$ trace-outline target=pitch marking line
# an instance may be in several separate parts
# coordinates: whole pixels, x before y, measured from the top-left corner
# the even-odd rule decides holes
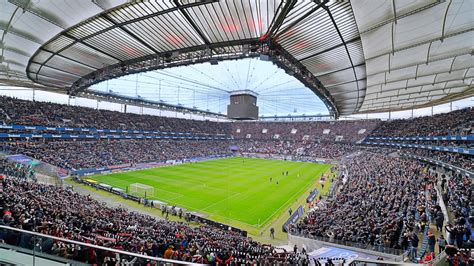
[[[180,195],[173,198],[171,198],[165,201],[172,203],[170,202],[173,201],[179,198],[184,197],[184,195],[181,195],[180,193]]]
[[[276,215],[276,213],[280,211],[283,207],[287,207],[289,206],[288,202],[294,199],[290,198],[281,206],[272,214],[262,223],[256,228],[260,228],[263,226],[261,225],[266,225],[266,223]],[[313,185],[313,183],[309,183],[306,187],[304,187],[296,193],[291,196],[299,195],[302,195],[302,192],[307,189]],[[322,172],[325,173],[326,171]],[[298,197],[295,198],[298,199]]]
[[[212,204],[204,208],[199,210],[199,211],[203,211],[207,209],[216,205],[220,204],[220,203],[225,201],[236,196],[242,195],[240,194],[242,193],[237,193],[235,194],[230,196],[216,202],[215,202]]]

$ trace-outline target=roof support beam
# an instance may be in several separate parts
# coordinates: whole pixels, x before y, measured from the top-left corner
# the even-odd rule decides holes
[[[305,60],[319,55],[333,50],[340,47],[344,46],[344,43],[340,43],[340,44],[334,46],[326,49],[322,51],[316,53],[305,57],[298,60],[303,61]],[[358,36],[346,42],[346,44],[347,44],[361,40],[359,34]]]
[[[448,55],[444,57],[440,57],[436,59],[433,59],[428,62],[428,64],[431,63],[443,60],[449,59],[455,56],[472,55],[470,56],[474,55],[469,51],[465,51],[460,53],[452,55]],[[413,67],[423,63],[426,63],[426,61],[422,62],[418,62],[397,67],[398,68],[392,68],[391,71],[399,70],[404,69],[409,67]],[[368,72],[367,75],[368,76],[372,76],[385,73],[388,71],[383,70],[378,72],[377,72],[369,74]]]
[[[463,81],[464,81],[471,67],[468,67],[465,72],[463,76]]]
[[[346,43],[338,26],[333,16],[328,7],[324,4],[322,6],[326,11],[331,21],[337,32],[340,39],[343,44],[349,60],[352,68],[355,79],[356,80],[358,80],[357,74],[355,70],[355,67]],[[359,84],[360,83],[356,82],[357,94],[357,102],[356,104],[353,112],[355,113],[359,104],[360,90]]]
[[[449,74],[451,74],[453,66],[454,66],[454,63],[457,57],[458,56],[454,56],[454,57],[449,70]]]
[[[357,113],[361,114],[370,113],[375,113],[391,111],[397,111],[410,110],[414,108],[430,107],[434,104],[441,104],[451,102],[454,100],[461,99],[474,95],[474,91],[473,88],[469,88],[461,92],[452,93],[444,97],[437,99],[433,100],[433,95],[431,96],[429,101],[427,104],[426,100],[420,99],[416,100],[416,99],[405,101],[401,103],[402,100],[398,100],[398,103],[392,107],[382,108],[378,107],[374,105],[372,105]],[[420,102],[421,104],[416,104]],[[409,104],[409,106],[406,105]],[[426,102],[422,103],[421,102]]]
[[[423,90],[424,85],[423,84],[420,88],[420,91],[418,92],[420,95]],[[414,93],[407,93],[409,95]],[[403,95],[403,94],[402,93],[402,95]]]
[[[30,57],[30,55],[29,53],[15,47],[3,45],[4,44],[0,42],[0,49],[7,51],[12,52],[25,57]],[[3,53],[2,54],[3,56]]]
[[[356,91],[343,91],[339,92],[331,92],[331,95],[335,96],[339,95],[343,95],[356,93]]]
[[[428,96],[425,95],[406,99],[391,99],[390,98],[394,97],[398,97],[396,95],[392,95],[390,96],[386,96],[369,99],[366,99],[366,101],[376,101],[375,103],[367,104],[365,105],[368,106],[374,106],[381,103],[390,103],[396,101],[402,101],[410,99],[424,99]],[[436,89],[438,90],[425,91],[429,93],[430,93],[429,97],[446,95],[445,91],[441,93],[432,94],[429,92],[440,91],[442,91],[442,89]],[[404,94],[400,94],[400,96],[409,95],[421,95],[418,93],[410,94],[406,93]],[[468,88],[469,86],[465,85],[467,86],[459,87],[451,87],[447,89],[465,88],[464,87]],[[380,99],[387,99],[388,97],[389,99],[388,101],[380,101]]]
[[[441,37],[437,37],[432,39],[413,44],[404,47],[400,47],[400,48],[394,50],[395,53],[401,51],[416,47],[427,44],[437,41],[441,41]],[[450,38],[459,35],[469,32],[474,31],[474,28],[469,28],[467,29],[466,29],[455,32],[449,34],[444,36],[444,39]],[[385,56],[389,54],[392,54],[392,51],[388,51],[365,59],[367,60],[365,61],[374,59],[378,57]]]
[[[404,89],[406,90],[409,88],[415,88],[417,87],[430,85],[433,86],[437,84],[439,84],[456,81],[462,81],[462,79],[451,79],[451,80],[436,82],[433,83],[433,82],[421,84],[409,86],[407,86],[407,83],[404,87],[400,87],[391,89],[383,90],[382,93],[390,92],[392,91],[396,91],[400,89]],[[382,92],[369,92],[371,93],[366,93],[366,96],[380,93]],[[369,88],[368,89],[372,88],[372,86]],[[471,78],[473,77],[468,77]],[[445,85],[446,87],[446,84]]]
[[[3,62],[7,63],[7,65],[15,65],[23,67],[26,67],[26,65],[15,60],[3,59]]]
[[[63,35],[74,40],[75,42],[80,43],[96,51],[116,60],[117,61],[122,61],[122,60],[104,51],[98,50],[93,46],[88,44],[82,40],[80,40],[67,33],[63,33]],[[69,45],[71,46],[66,46],[65,48],[61,49],[55,53],[59,53],[73,45]]]
[[[358,101],[359,103],[359,99],[353,98],[349,98],[351,99],[341,99],[340,101],[344,102],[345,104],[349,103],[353,105],[357,103]]]
[[[381,101],[373,104],[369,104],[365,106],[365,108],[370,109],[380,109],[380,106],[385,107],[389,109],[391,107],[396,107],[402,105],[408,104],[412,104],[414,107],[415,103],[430,101],[433,97],[437,96],[441,96],[441,94],[435,94],[437,95],[425,96],[416,98],[400,99],[390,99],[385,101]]]
[[[392,72],[391,71],[391,55],[389,52],[388,57],[388,73]]]
[[[123,26],[116,23],[105,14],[101,14],[100,17],[106,20],[112,24],[116,27],[119,28],[127,34],[133,39],[135,40],[142,45],[152,51],[156,54],[159,54],[159,51],[144,41],[139,37],[135,34]],[[109,29],[112,30],[113,28]]]
[[[22,8],[23,12],[27,12],[32,14],[46,21],[59,27],[59,28],[66,29],[67,27],[67,23],[53,13],[48,10],[40,8],[39,6],[35,6],[35,4],[30,0],[8,0],[10,3],[20,8]]]
[[[437,72],[424,75],[421,75],[416,78],[415,77],[411,78],[404,78],[400,79],[392,80],[386,83],[378,83],[372,84],[368,87],[371,88],[375,87],[379,85],[384,85],[392,83],[394,83],[405,80],[406,80],[407,83],[410,80],[417,80],[417,78],[426,77],[432,76],[435,75],[435,77],[440,74],[444,74],[448,72],[445,71],[440,71],[442,72]],[[469,68],[465,68],[453,69],[453,71],[458,71],[466,69],[466,71],[464,74],[463,79],[464,80],[467,76],[468,70],[469,72],[470,66]]]
[[[2,38],[1,41],[4,42],[4,39],[7,33],[9,33],[30,41],[42,45],[43,41],[34,35],[27,32],[26,31],[17,29],[12,26],[12,19],[15,17],[16,11],[20,9],[18,6],[15,11],[12,15],[10,19],[7,23],[0,21],[0,30],[3,30]]]
[[[157,12],[152,13],[125,21],[123,22],[117,23],[116,22],[114,26],[105,28],[105,29],[100,30],[82,38],[80,39],[82,40],[96,36],[108,31],[113,28],[130,24],[148,19],[165,14],[173,12],[180,9],[189,8],[191,7],[203,5],[211,3],[218,1],[219,0],[202,0],[200,1],[192,2],[192,3],[180,6],[181,7],[174,7]],[[93,18],[97,17],[101,15],[99,15],[94,17]],[[84,22],[82,23],[86,23],[88,22]]]
[[[85,39],[93,37],[101,34],[108,31],[113,28],[117,27],[121,27],[125,25],[140,21],[167,13],[172,12],[179,9],[196,6],[211,3],[218,0],[204,0],[202,1],[196,2],[189,4],[185,6],[175,7],[158,12],[136,18],[120,23],[113,23],[114,26],[106,28],[102,30],[93,33],[85,37],[78,39],[66,32],[61,35],[63,35],[74,40],[74,42],[64,47],[55,53],[59,53],[68,48],[72,46],[76,43],[80,43],[96,51],[116,60],[117,61],[122,62],[122,60],[104,51],[101,51],[94,47],[84,42]],[[43,65],[46,64],[51,58],[51,57],[41,64]],[[104,14],[99,15],[94,17],[100,17],[98,16],[104,17]],[[35,54],[30,58],[34,58],[36,56],[36,52]],[[82,23],[87,23],[86,21]]]
[[[65,81],[56,77],[46,74],[42,73],[35,73],[36,76],[46,77],[53,80],[57,81],[58,83],[62,83],[66,85],[67,86],[69,86],[68,82],[69,84],[70,82]]]
[[[442,29],[441,42],[443,42],[445,33],[445,26],[448,12],[452,2],[452,0],[449,0],[448,4],[447,5],[443,20]]]
[[[352,66],[348,66],[350,67],[347,67],[340,69],[329,72],[326,72],[322,74],[320,74],[316,77],[322,77],[326,75],[328,75],[335,74],[335,73],[350,69],[352,69]],[[355,67],[365,66],[365,63],[361,63],[354,66]]]
[[[447,87],[448,81],[446,81],[443,88],[443,93]],[[464,83],[464,78],[463,81]]]
[[[325,7],[325,4],[330,0],[324,0],[315,7],[294,21],[288,26],[282,30],[277,32],[277,33],[274,38],[278,38],[279,37],[283,34],[285,33],[296,25],[300,22],[305,19],[310,15],[322,7]]]
[[[395,0],[392,0],[392,4],[393,14],[394,23],[397,24],[397,15],[396,11]]]
[[[435,2],[429,4],[413,10],[407,13],[402,15],[394,16],[395,17],[381,22],[371,27],[360,32],[360,35],[364,34],[368,32],[372,31],[385,25],[393,22],[402,18],[404,18],[423,11],[439,4],[445,1],[442,0],[439,0]]]
[[[98,7],[105,11],[106,9],[107,11],[107,7],[104,4],[103,2],[105,1],[97,0],[92,0],[90,1]]]
[[[111,55],[104,51],[100,51],[98,50],[94,47],[86,43],[85,42],[74,37],[65,32],[64,31],[63,35],[74,40],[75,42],[55,52],[49,57],[41,63],[35,62],[33,60],[38,52],[43,49],[38,49],[36,53],[29,59],[28,66],[33,62],[39,64],[40,66],[37,72],[36,71],[36,76],[37,76],[43,66],[44,66],[55,56],[60,54],[60,53],[68,48],[77,42],[82,44],[96,51],[112,58],[119,62],[121,62],[121,60]],[[30,77],[30,73],[27,69],[27,74],[28,78],[32,79],[34,79]]]
[[[333,87],[337,87],[338,86],[352,83],[360,81],[362,81],[366,80],[366,78],[362,78],[357,80],[352,80],[344,82],[334,84],[326,85],[324,86],[328,89]]]
[[[429,57],[432,44],[432,42],[430,42],[429,45],[427,52],[427,53],[426,63],[424,64],[428,65],[429,61]]]
[[[81,76],[77,74],[67,71],[66,70],[51,66],[47,65],[49,66],[46,66],[46,67],[62,72],[67,74],[73,76],[80,78]],[[37,74],[44,75],[39,72],[41,72],[41,68],[39,68],[37,73],[34,74]],[[34,62],[33,60],[33,63],[41,64],[40,63]]]
[[[95,70],[99,69],[98,68],[87,64],[83,62],[81,62],[75,59],[65,56],[61,54],[57,54],[55,55],[66,59],[71,61],[82,65],[86,67],[91,68]],[[40,48],[40,49],[50,53],[55,53],[52,51],[50,51],[46,49],[42,48]]]
[[[267,31],[261,38],[264,39],[268,37],[272,37],[274,33],[278,32],[285,19],[288,14],[293,8],[296,3],[296,1],[292,0],[290,0],[285,3],[279,16],[278,17],[274,17],[272,22],[269,27]],[[280,9],[281,5],[282,7],[283,1],[282,1],[279,6]]]
[[[394,36],[395,28],[394,30],[395,26],[395,23],[392,23],[391,30],[391,41],[392,51],[392,55],[396,54],[395,53],[395,43]]]
[[[189,15],[181,6],[178,0],[175,0],[173,1],[178,8],[178,9],[188,22],[196,33],[197,33],[202,40],[206,45],[209,45],[210,43],[209,39],[206,36],[197,26],[190,16]]]

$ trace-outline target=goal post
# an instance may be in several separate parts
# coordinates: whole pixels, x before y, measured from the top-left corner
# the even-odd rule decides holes
[[[142,198],[149,198],[154,196],[154,187],[147,185],[139,183],[134,183],[129,185],[129,194]]]

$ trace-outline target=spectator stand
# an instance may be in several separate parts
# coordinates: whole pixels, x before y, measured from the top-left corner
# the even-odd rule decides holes
[[[61,134],[61,132],[77,132],[89,134],[117,134],[115,133],[124,134],[158,135],[179,136],[187,135],[196,136],[226,137],[224,139],[230,139],[230,137],[224,134],[212,133],[188,132],[176,132],[172,131],[168,132],[164,131],[138,130],[116,129],[108,129],[86,128],[57,127],[53,127],[37,125],[30,126],[18,125],[0,125],[0,129],[6,130],[7,132],[10,131],[20,132],[27,131],[27,132],[32,131],[36,134],[38,134],[41,132],[49,132],[57,134]]]
[[[73,265],[91,265],[88,263],[81,263],[77,261],[65,259],[56,256],[52,256],[40,248],[48,242],[55,242],[63,245],[66,247],[74,249],[85,250],[99,254],[107,254],[104,261],[115,264],[128,265],[134,265],[134,263],[152,263],[158,265],[205,265],[203,264],[193,263],[182,261],[149,256],[145,254],[134,253],[126,251],[73,240],[15,228],[8,226],[0,225],[0,232],[6,235],[20,235],[25,238],[31,238],[36,245],[29,248],[24,248],[3,243],[0,242],[0,249],[7,254],[12,256],[16,256],[17,260],[19,255],[17,251],[20,251],[20,254],[27,254],[26,258],[27,263],[37,260],[38,263],[44,263],[52,265],[57,265],[51,263],[67,263]],[[0,258],[0,263],[2,262],[2,258]]]
[[[469,148],[465,148],[454,146],[443,146],[423,145],[406,143],[384,142],[379,142],[365,141],[361,143],[363,144],[370,145],[387,146],[400,147],[413,148],[424,149],[440,151],[447,152],[458,153],[463,154],[474,155],[474,149]]]
[[[180,139],[185,140],[226,140],[229,138],[218,136],[212,136],[204,135],[206,136],[196,135],[164,135],[166,136],[158,135],[109,135],[91,134],[93,135],[81,134],[76,135],[68,134],[28,134],[16,133],[12,134],[6,133],[0,133],[0,138],[7,139],[56,139],[54,140],[63,139],[67,140],[86,139],[91,140],[106,139],[162,139],[166,140],[171,139],[176,140]]]
[[[474,178],[474,172],[469,171],[453,165],[429,158],[415,155],[407,153],[400,153],[400,156],[403,157],[411,158],[424,162],[439,166],[451,171],[456,171],[454,172],[460,173],[467,176],[471,178]]]
[[[384,140],[405,141],[403,140],[412,141],[431,141],[435,140],[442,141],[450,140],[467,141],[474,141],[474,135],[472,134],[470,135],[462,136],[458,135],[436,136],[417,136],[395,137],[389,137],[369,136],[364,139],[367,140]]]

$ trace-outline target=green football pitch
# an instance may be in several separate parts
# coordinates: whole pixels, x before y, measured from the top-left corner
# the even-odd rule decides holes
[[[159,200],[171,205],[182,207],[190,211],[194,211],[205,214],[211,219],[237,226],[242,224],[255,228],[259,228],[280,215],[292,203],[310,188],[314,187],[321,175],[330,169],[331,165],[299,162],[233,157],[186,164],[104,175],[97,175],[89,178],[115,187],[126,189],[130,184],[139,183],[154,187],[154,195],[150,195],[146,198]]]

